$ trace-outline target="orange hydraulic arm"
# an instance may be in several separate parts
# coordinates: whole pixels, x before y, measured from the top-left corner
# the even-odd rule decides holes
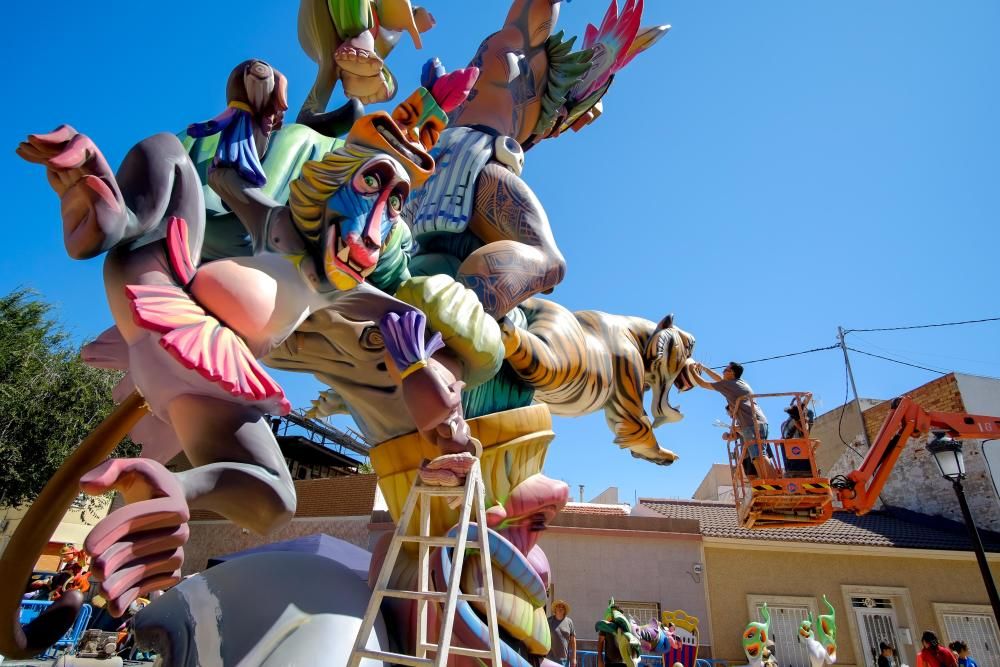
[[[830,480],[844,509],[862,515],[870,511],[875,503],[903,449],[910,438],[923,436],[930,431],[940,431],[955,439],[983,439],[1000,438],[1000,418],[959,413],[927,412],[906,396],[894,399],[891,411],[860,467],[843,478]]]

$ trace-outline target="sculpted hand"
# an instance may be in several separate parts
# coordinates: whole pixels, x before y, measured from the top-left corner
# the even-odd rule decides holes
[[[103,156],[92,140],[68,125],[62,125],[51,133],[28,136],[27,141],[20,143],[16,151],[18,155],[27,161],[45,166],[50,185],[61,200],[64,242],[69,256],[78,259],[94,257],[109,249],[122,238],[127,220],[127,211],[113,172]]]
[[[94,557],[92,563],[93,579],[100,581],[112,615],[121,616],[135,599],[152,591],[166,588],[180,581],[180,568],[183,561],[183,547],[189,536],[188,522],[190,515],[183,489],[173,474],[160,464],[148,459],[110,459],[82,477],[80,486],[87,494],[98,495],[113,490],[121,491],[128,505],[113,512],[97,524],[85,540],[85,549]]]

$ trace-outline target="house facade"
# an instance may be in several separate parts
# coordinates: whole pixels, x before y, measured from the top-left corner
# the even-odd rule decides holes
[[[873,666],[880,640],[897,646],[902,664],[914,665],[921,632],[932,629],[945,641],[966,640],[979,664],[1000,667],[1000,636],[951,485],[943,478],[927,449],[928,436],[906,442],[873,512],[861,517],[839,511],[825,524],[806,528],[754,530],[740,529],[730,497],[731,488],[725,463],[713,465],[692,500],[641,499],[633,514],[697,520],[702,534],[710,624],[713,632],[715,657],[744,662],[739,634],[765,601],[772,611],[772,631],[779,663],[784,667],[803,667],[807,664],[804,647],[797,637],[797,626],[808,613],[825,613],[824,594],[836,610],[840,635],[838,664]],[[816,457],[823,476],[845,475],[858,468],[891,409],[890,401],[863,399],[840,407],[818,417],[810,434],[822,442]],[[1000,506],[995,473],[1000,476],[1000,443],[974,440],[964,442],[965,490],[975,520],[983,534],[993,570],[1000,564],[1000,533]],[[904,393],[926,410],[1000,416],[1000,380],[950,373]]]
[[[757,620],[758,609],[765,601],[771,611],[772,635],[779,664],[783,667],[807,667],[806,645],[798,640],[798,626],[810,614],[827,613],[823,596],[834,606],[838,629],[838,665],[874,667],[880,640],[896,646],[903,664],[914,665],[921,632],[931,629],[942,638],[967,640],[980,666],[1000,667],[1000,640],[977,564],[961,526],[935,517],[901,510],[873,512],[862,517],[837,512],[826,524],[806,528],[749,530],[738,527],[736,510],[730,503],[711,501],[640,499],[634,514],[694,520],[700,525],[713,657],[743,665],[741,634],[750,619]],[[1000,536],[986,535],[992,568],[1000,568]]]

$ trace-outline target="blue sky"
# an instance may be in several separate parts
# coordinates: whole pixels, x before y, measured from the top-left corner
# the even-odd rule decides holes
[[[529,152],[524,176],[544,204],[570,270],[552,297],[572,309],[594,309],[658,319],[667,312],[698,338],[697,356],[711,366],[834,344],[837,326],[867,328],[999,317],[997,268],[1000,93],[998,89],[1000,4],[988,0],[947,3],[913,0],[724,2],[647,0],[646,23],[671,23],[672,33],[620,73],[605,101],[605,116],[581,133],[545,143]],[[24,135],[68,122],[94,139],[114,166],[137,140],[161,130],[175,131],[222,110],[225,78],[236,63],[251,56],[266,59],[289,77],[292,117],[312,83],[315,68],[297,45],[295,1],[141,3],[114,1],[47,5],[44,17],[31,2],[8,7],[0,53],[9,68],[0,157],[6,251],[0,257],[0,292],[28,284],[59,305],[60,314],[82,341],[110,325],[98,260],[72,262],[63,251],[58,204],[40,168],[20,161],[12,152]],[[689,497],[711,463],[726,460],[715,419],[724,418],[722,397],[697,389],[677,399],[687,419],[657,431],[661,442],[682,457],[668,469],[640,463],[614,447],[601,415],[557,420],[546,471],[591,495],[618,485],[623,501],[638,496]],[[937,369],[1000,377],[1000,322],[903,332],[851,334],[851,346]],[[406,41],[390,61],[404,93],[416,85],[423,60],[438,55],[450,68],[465,65],[483,37],[498,28],[508,5],[500,0],[427,0],[438,21],[419,53]],[[746,378],[758,392],[812,390],[824,412],[841,404],[845,393],[843,357],[835,350],[747,366]],[[934,378],[937,374],[854,354],[855,376],[862,396],[889,398]],[[564,6],[559,26],[576,35],[605,12],[604,0],[576,0]],[[303,406],[320,387],[308,377],[283,374],[281,379],[294,403]],[[776,405],[768,411],[774,424],[783,416]]]

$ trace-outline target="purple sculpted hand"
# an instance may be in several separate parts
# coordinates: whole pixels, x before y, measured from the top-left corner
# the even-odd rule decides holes
[[[32,135],[18,146],[16,153],[23,159],[46,167],[49,183],[61,200],[64,242],[68,253],[72,258],[81,259],[93,257],[107,250],[121,238],[127,221],[127,211],[113,172],[102,154],[91,139],[68,125],[62,125],[51,133]]]
[[[82,477],[80,486],[87,494],[98,495],[115,489],[123,494],[127,505],[113,512],[98,523],[85,540],[85,550],[94,557],[92,567],[95,579],[101,582],[112,615],[121,616],[135,599],[152,591],[166,588],[180,581],[180,568],[183,561],[183,547],[189,536],[188,520],[190,515],[183,489],[173,474],[160,464],[148,459],[110,459]]]

